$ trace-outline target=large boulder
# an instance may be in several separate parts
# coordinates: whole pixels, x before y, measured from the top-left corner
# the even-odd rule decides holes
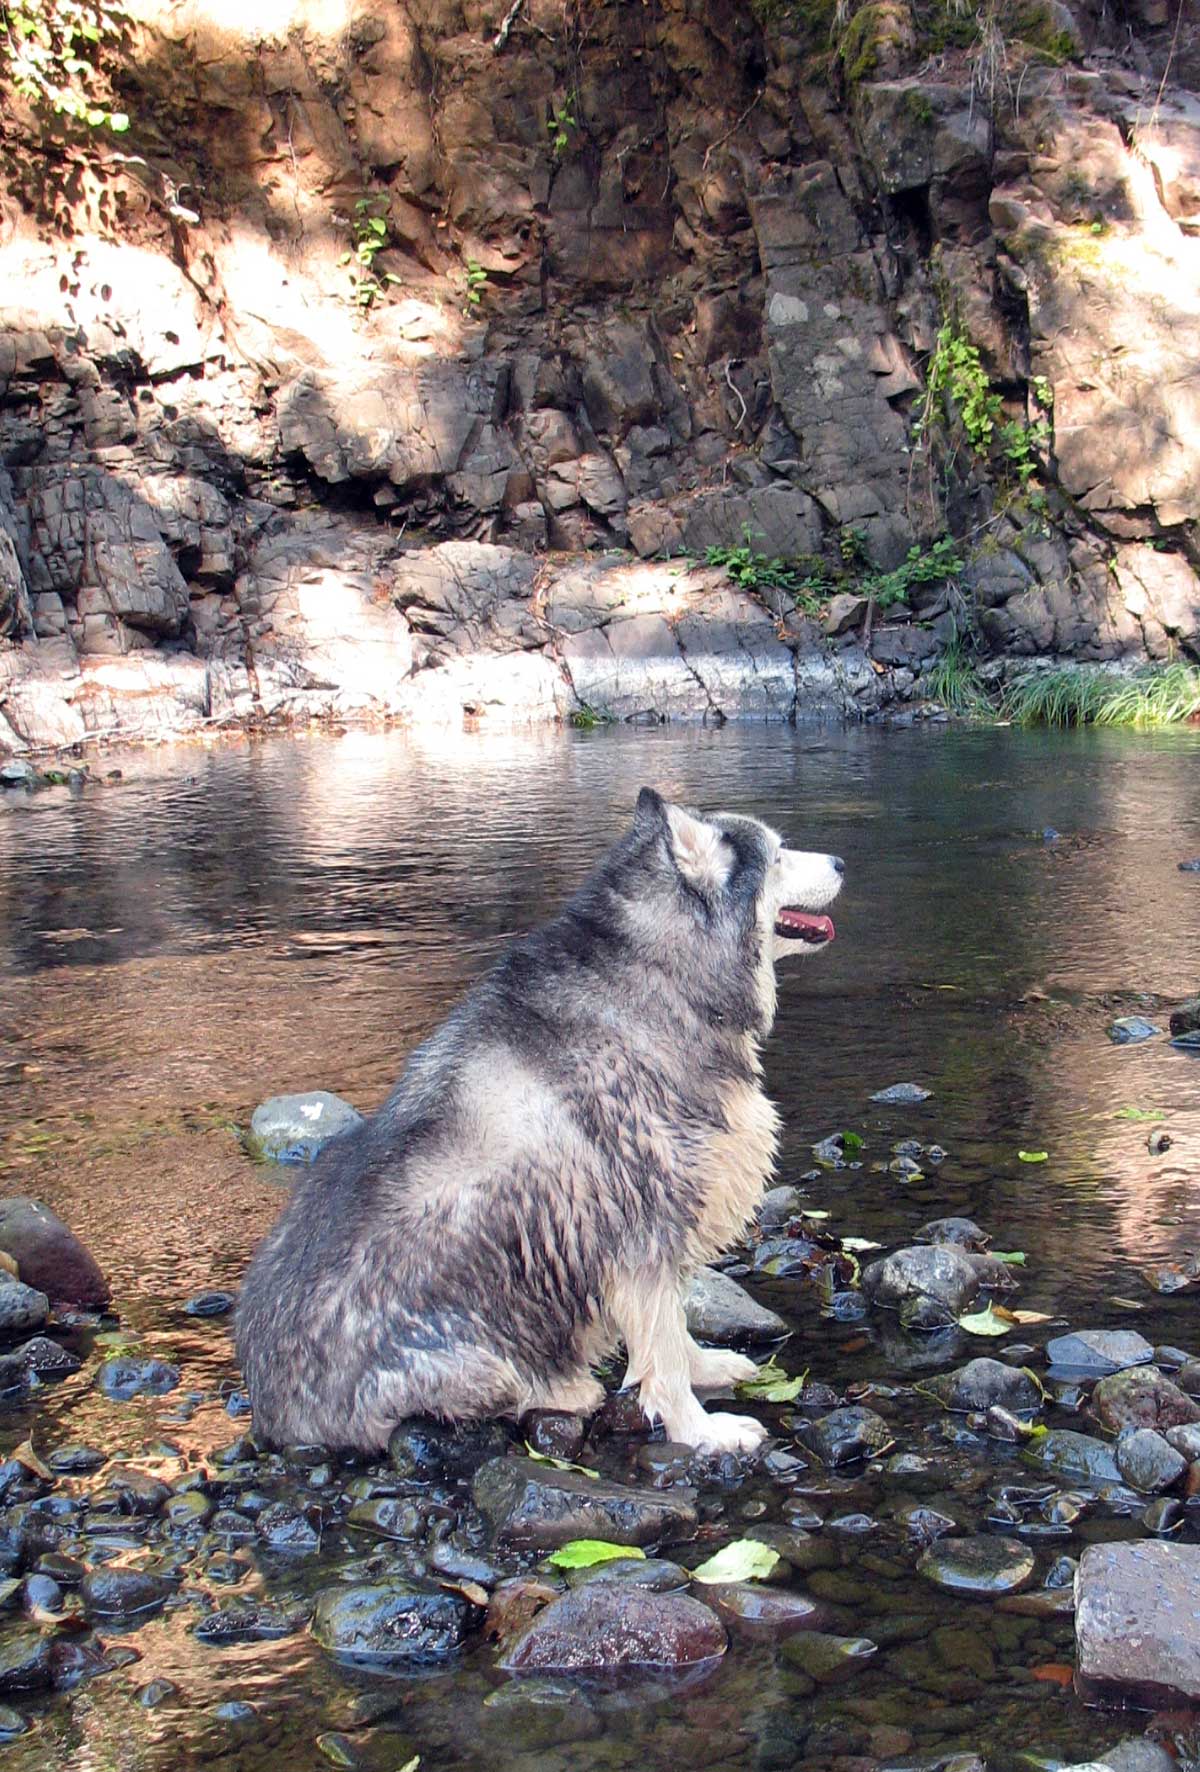
[[[109,1284],[95,1259],[63,1221],[44,1203],[26,1196],[14,1196],[0,1201],[0,1248],[16,1260],[22,1282],[46,1294],[51,1301],[89,1307],[104,1307],[111,1297]]]
[[[1200,1545],[1141,1541],[1090,1545],[1083,1553],[1075,1579],[1078,1683],[1085,1696],[1122,1698],[1150,1708],[1200,1703],[1200,1635],[1194,1624],[1200,1613]]]

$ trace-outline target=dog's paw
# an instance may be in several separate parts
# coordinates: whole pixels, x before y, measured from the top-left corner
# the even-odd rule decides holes
[[[754,1361],[740,1354],[718,1349],[700,1349],[691,1357],[690,1368],[693,1385],[700,1389],[714,1389],[737,1385],[755,1376],[758,1369]]]
[[[754,1453],[768,1437],[768,1429],[754,1418],[724,1413],[711,1413],[706,1416],[705,1426],[697,1442],[698,1450],[709,1452],[723,1452]]]

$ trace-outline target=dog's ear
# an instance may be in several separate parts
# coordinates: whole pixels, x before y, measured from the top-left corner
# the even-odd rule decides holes
[[[665,808],[670,845],[677,868],[685,881],[704,896],[712,896],[726,886],[732,866],[732,860],[719,831],[699,818],[676,806],[670,805]]]
[[[636,805],[635,825],[647,835],[667,828],[667,807],[661,795],[653,788],[645,786],[640,791]]]

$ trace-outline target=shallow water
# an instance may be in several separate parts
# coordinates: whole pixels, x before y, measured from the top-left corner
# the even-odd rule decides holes
[[[1142,1011],[1165,1027],[1164,1004],[1200,988],[1200,880],[1175,864],[1200,852],[1200,735],[732,729],[469,737],[357,735],[126,756],[121,783],[0,802],[0,1169],[4,1190],[37,1193],[79,1228],[112,1277],[122,1327],[183,1367],[182,1389],[162,1399],[112,1404],[90,1387],[96,1350],[82,1331],[83,1372],[0,1417],[0,1450],[33,1433],[38,1452],[83,1439],[177,1476],[235,1436],[224,1400],[236,1386],[227,1319],[192,1321],[179,1307],[201,1287],[233,1285],[283,1197],[278,1176],[247,1161],[234,1130],[266,1094],[323,1085],[370,1109],[385,1095],[405,1056],[505,942],[557,905],[624,821],[643,781],[686,801],[764,815],[795,842],[847,858],[836,945],[787,975],[766,1070],[786,1123],[781,1180],[812,1170],[811,1143],[841,1127],[864,1136],[863,1166],[805,1184],[837,1229],[895,1245],[931,1216],[962,1211],[1028,1257],[1020,1303],[1086,1327],[1135,1327],[1151,1340],[1200,1350],[1196,1297],[1158,1298],[1138,1270],[1200,1245],[1200,1060],[1158,1041],[1117,1049],[1104,1036],[1113,1015]],[[304,1636],[221,1650],[192,1642],[198,1590],[127,1638],[141,1659],[63,1696],[22,1704],[35,1727],[2,1751],[11,1766],[146,1767],[325,1765],[316,1737],[341,1730],[364,1768],[397,1768],[418,1752],[424,1767],[774,1767],[860,1755],[885,1763],[973,1748],[1003,1765],[1024,1749],[1079,1761],[1118,1737],[1125,1726],[1031,1670],[1072,1661],[1071,1623],[998,1622],[985,1602],[948,1603],[927,1591],[885,1514],[897,1497],[867,1474],[825,1508],[883,1520],[874,1534],[828,1534],[840,1569],[820,1572],[852,1636],[908,1616],[916,1642],[889,1642],[855,1681],[802,1698],[772,1651],[738,1646],[698,1689],[588,1708],[570,1740],[532,1750],[528,1720],[484,1699],[504,1688],[482,1644],[448,1671],[395,1682],[333,1668]],[[905,1383],[928,1355],[909,1338],[822,1319],[815,1291],[782,1279],[754,1288],[796,1326],[783,1362],[832,1383]],[[892,1403],[902,1447],[947,1456],[942,1496],[976,1511],[991,1480],[1024,1480],[1005,1448],[956,1452],[934,1410],[908,1396]],[[920,1665],[931,1626],[949,1620],[992,1652],[973,1669]],[[947,1162],[912,1185],[882,1171],[893,1141],[909,1135],[945,1146]],[[308,1592],[358,1545],[344,1535],[307,1570],[268,1571],[279,1591]],[[706,1503],[717,1526],[779,1499],[753,1480]],[[1174,1144],[1164,1159],[1148,1156],[1145,1125],[1117,1117],[1119,1108],[1162,1109]],[[872,1107],[871,1091],[910,1078],[934,1091],[916,1110]],[[149,1711],[133,1695],[159,1676],[179,1691]],[[1135,1535],[1137,1522],[1094,1519],[1092,1535]],[[241,1724],[215,1715],[227,1699],[257,1707]],[[1039,1548],[1046,1563],[1079,1537]],[[942,1364],[994,1348],[976,1342]]]

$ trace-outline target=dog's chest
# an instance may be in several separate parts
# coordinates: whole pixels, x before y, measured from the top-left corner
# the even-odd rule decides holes
[[[700,1200],[700,1213],[690,1240],[690,1257],[705,1261],[726,1248],[738,1237],[757,1208],[775,1160],[780,1124],[778,1113],[757,1082],[740,1082],[725,1085],[722,1092],[723,1125],[713,1132],[700,1154],[695,1179]]]

